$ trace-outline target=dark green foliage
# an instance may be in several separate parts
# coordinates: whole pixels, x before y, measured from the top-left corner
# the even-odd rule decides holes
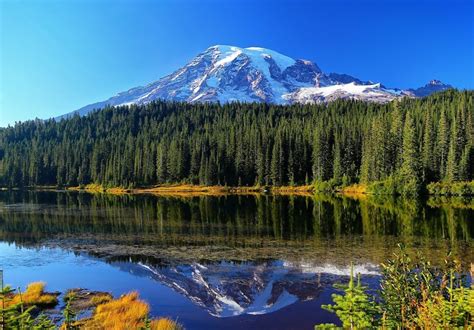
[[[406,116],[403,132],[402,163],[399,173],[400,182],[398,191],[404,195],[416,195],[420,191],[422,180],[421,174],[420,157],[418,150],[417,140],[414,121],[410,112],[408,112]]]
[[[341,321],[344,328],[348,328],[352,329],[356,328],[368,328],[373,327],[378,310],[377,306],[373,298],[366,293],[367,288],[361,285],[360,278],[360,274],[357,278],[357,284],[354,280],[353,268],[351,265],[351,271],[348,285],[336,285],[336,287],[344,291],[344,295],[335,294],[331,295],[334,303],[333,305],[322,305],[322,308],[335,313]],[[320,329],[328,327],[330,328],[334,325],[327,324],[314,327]]]
[[[74,295],[70,295],[66,300],[66,305],[62,313],[63,313],[64,321],[64,326],[65,330],[74,330],[79,329],[79,326],[75,325],[75,323],[77,320],[77,313],[71,308],[71,304],[74,299]]]
[[[415,261],[407,254],[404,247],[400,244],[400,249],[392,259],[381,265],[382,269],[382,278],[378,295],[379,302],[375,304],[375,297],[371,297],[359,282],[355,286],[352,271],[348,286],[344,288],[344,295],[333,295],[333,304],[322,307],[337,314],[344,328],[356,329],[361,328],[416,329],[440,329],[463,328],[470,329],[473,325],[473,311],[474,287],[469,287],[466,277],[461,270],[460,263],[448,256],[443,268],[435,267],[421,256]],[[316,328],[336,328],[333,324],[316,325]]]
[[[473,288],[469,288],[466,277],[461,271],[459,263],[448,256],[444,269],[432,266],[430,262],[421,257],[414,261],[406,252],[402,245],[400,249],[393,259],[382,265],[383,270],[380,294],[381,298],[382,323],[385,327],[394,328],[445,328],[466,327],[471,325],[473,313],[470,304],[473,294]]]
[[[418,193],[427,183],[443,180],[452,182],[473,180],[474,146],[473,92],[450,90],[421,100],[407,99],[386,104],[377,104],[346,100],[338,100],[327,105],[303,105],[277,106],[262,104],[191,104],[159,101],[140,106],[107,108],[84,117],[77,116],[57,122],[53,120],[24,122],[0,130],[0,186],[14,187],[48,185],[61,186],[76,186],[94,183],[109,187],[114,186],[129,187],[173,183],[238,186],[267,185],[300,185],[331,180],[329,186],[340,186],[359,182],[370,184],[376,182],[374,191],[386,191],[410,195]]]
[[[430,195],[436,195],[459,196],[474,196],[474,182],[473,181],[469,182],[445,182],[431,183],[427,185],[427,189]]]

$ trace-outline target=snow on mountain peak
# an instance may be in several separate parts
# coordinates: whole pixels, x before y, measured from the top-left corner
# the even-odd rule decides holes
[[[234,60],[240,55],[243,54],[249,57],[253,61],[260,61],[266,58],[272,58],[280,68],[283,70],[290,66],[295,64],[295,60],[289,57],[268,49],[260,47],[252,47],[242,48],[234,46],[220,45],[216,45],[209,48],[208,47],[208,51],[215,51],[219,52],[219,56],[218,60],[214,65],[224,65],[230,63]]]
[[[435,79],[434,79],[430,81],[429,81],[428,85],[446,85],[439,80]]]
[[[354,81],[346,84],[339,84],[321,87],[305,87],[301,88],[295,92],[284,95],[283,97],[288,100],[297,100],[301,103],[318,103],[339,98],[347,98],[380,102],[388,101],[394,98],[393,94],[387,90],[381,89],[380,83],[369,85],[357,85]]]
[[[345,74],[325,73],[313,62],[306,60],[297,60],[272,50],[260,47],[250,47],[244,48],[228,45],[215,45],[200,53],[186,65],[172,73],[143,87],[137,87],[118,94],[102,102],[91,104],[65,116],[75,113],[83,115],[95,109],[99,109],[109,105],[114,106],[119,105],[144,104],[158,99],[191,102],[262,102],[279,104],[328,102],[340,98],[347,98],[378,102],[387,102],[403,96],[420,97],[452,87],[434,79],[425,86],[415,89],[404,90],[396,89],[386,89],[383,85],[361,80]]]

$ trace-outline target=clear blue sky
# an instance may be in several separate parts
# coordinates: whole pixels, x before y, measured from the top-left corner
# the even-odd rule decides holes
[[[436,78],[460,88],[474,89],[473,49],[474,45],[474,0],[418,1],[356,0],[298,1],[227,1],[223,0],[167,1],[124,1],[88,0],[26,1],[0,0],[0,127],[21,120],[57,116],[94,102],[103,100],[121,91],[151,82],[183,65],[198,53],[214,44],[226,44],[244,47],[257,46],[269,48],[293,57],[314,60],[324,71],[347,73],[364,79],[383,82],[386,86],[411,87],[423,85],[430,79]]]

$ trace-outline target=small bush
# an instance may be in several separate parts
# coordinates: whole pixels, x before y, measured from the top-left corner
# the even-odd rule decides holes
[[[386,180],[374,182],[368,185],[367,190],[369,193],[377,195],[394,195],[401,194],[399,187],[399,183],[397,179],[392,176],[391,176],[386,179]]]
[[[349,283],[345,288],[344,295],[333,295],[334,304],[322,307],[337,314],[344,328],[356,328],[423,329],[440,329],[463,328],[470,329],[474,324],[473,318],[474,312],[474,286],[469,287],[466,276],[462,273],[459,262],[448,257],[443,268],[435,267],[421,257],[416,261],[409,257],[401,245],[400,250],[392,259],[381,265],[382,269],[382,276],[377,305],[375,296],[370,297],[365,288],[359,284],[355,285],[352,274]],[[335,328],[333,324],[316,325],[316,328]]]
[[[367,288],[361,285],[360,278],[360,274],[356,284],[354,280],[353,268],[351,265],[351,270],[349,282],[348,286],[340,285],[335,286],[338,288],[344,290],[344,295],[334,294],[332,296],[334,303],[333,305],[322,305],[322,308],[335,313],[341,321],[344,328],[348,328],[352,329],[357,328],[368,328],[373,325],[377,314],[377,309],[374,299],[366,293]],[[319,326],[315,326],[316,329],[326,328],[331,328],[332,324],[326,324]]]
[[[314,191],[317,192],[335,192],[340,188],[340,184],[337,180],[331,179],[332,180],[324,181],[315,181],[313,185],[314,185]]]

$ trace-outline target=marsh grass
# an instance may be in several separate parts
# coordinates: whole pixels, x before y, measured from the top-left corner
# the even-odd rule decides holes
[[[184,329],[181,325],[174,321],[168,318],[159,318],[161,319],[151,321],[150,328],[152,330],[182,330]]]
[[[113,299],[107,294],[100,294],[102,295],[97,295],[93,297],[90,299],[90,303],[95,306],[106,303],[111,301]]]
[[[90,319],[82,320],[78,321],[79,327],[89,329],[106,329],[117,330],[140,329],[165,330],[178,330],[183,328],[179,324],[169,319],[164,318],[153,320],[148,320],[149,311],[149,307],[147,303],[139,299],[138,292],[131,292],[120,297],[120,298],[101,303],[97,307],[93,315]]]
[[[12,289],[8,286],[2,287],[0,291],[0,329],[54,329],[54,324],[47,316],[39,312],[42,308],[50,307],[56,304],[57,300],[55,295],[47,294],[44,293],[44,283],[34,283],[28,287],[27,291],[23,293],[19,288],[16,290]]]
[[[57,298],[58,294],[50,293],[45,293],[45,283],[41,282],[36,282],[29,284],[25,292],[19,292],[13,296],[11,300],[6,304],[6,306],[18,304],[22,302],[25,306],[50,307],[55,306],[58,302]]]
[[[138,292],[131,292],[113,300],[111,294],[100,292],[92,292],[82,289],[72,289],[65,294],[64,300],[66,304],[62,311],[63,315],[63,322],[59,329],[66,330],[86,329],[123,330],[135,329],[140,330],[183,330],[182,326],[169,318],[149,319],[149,304],[139,299]],[[7,286],[0,291],[0,329],[54,329],[58,328],[49,317],[40,312],[54,306],[58,303],[57,294],[45,293],[45,282],[35,282],[28,285],[25,292],[14,290]],[[77,307],[96,307],[91,318],[77,320]]]

